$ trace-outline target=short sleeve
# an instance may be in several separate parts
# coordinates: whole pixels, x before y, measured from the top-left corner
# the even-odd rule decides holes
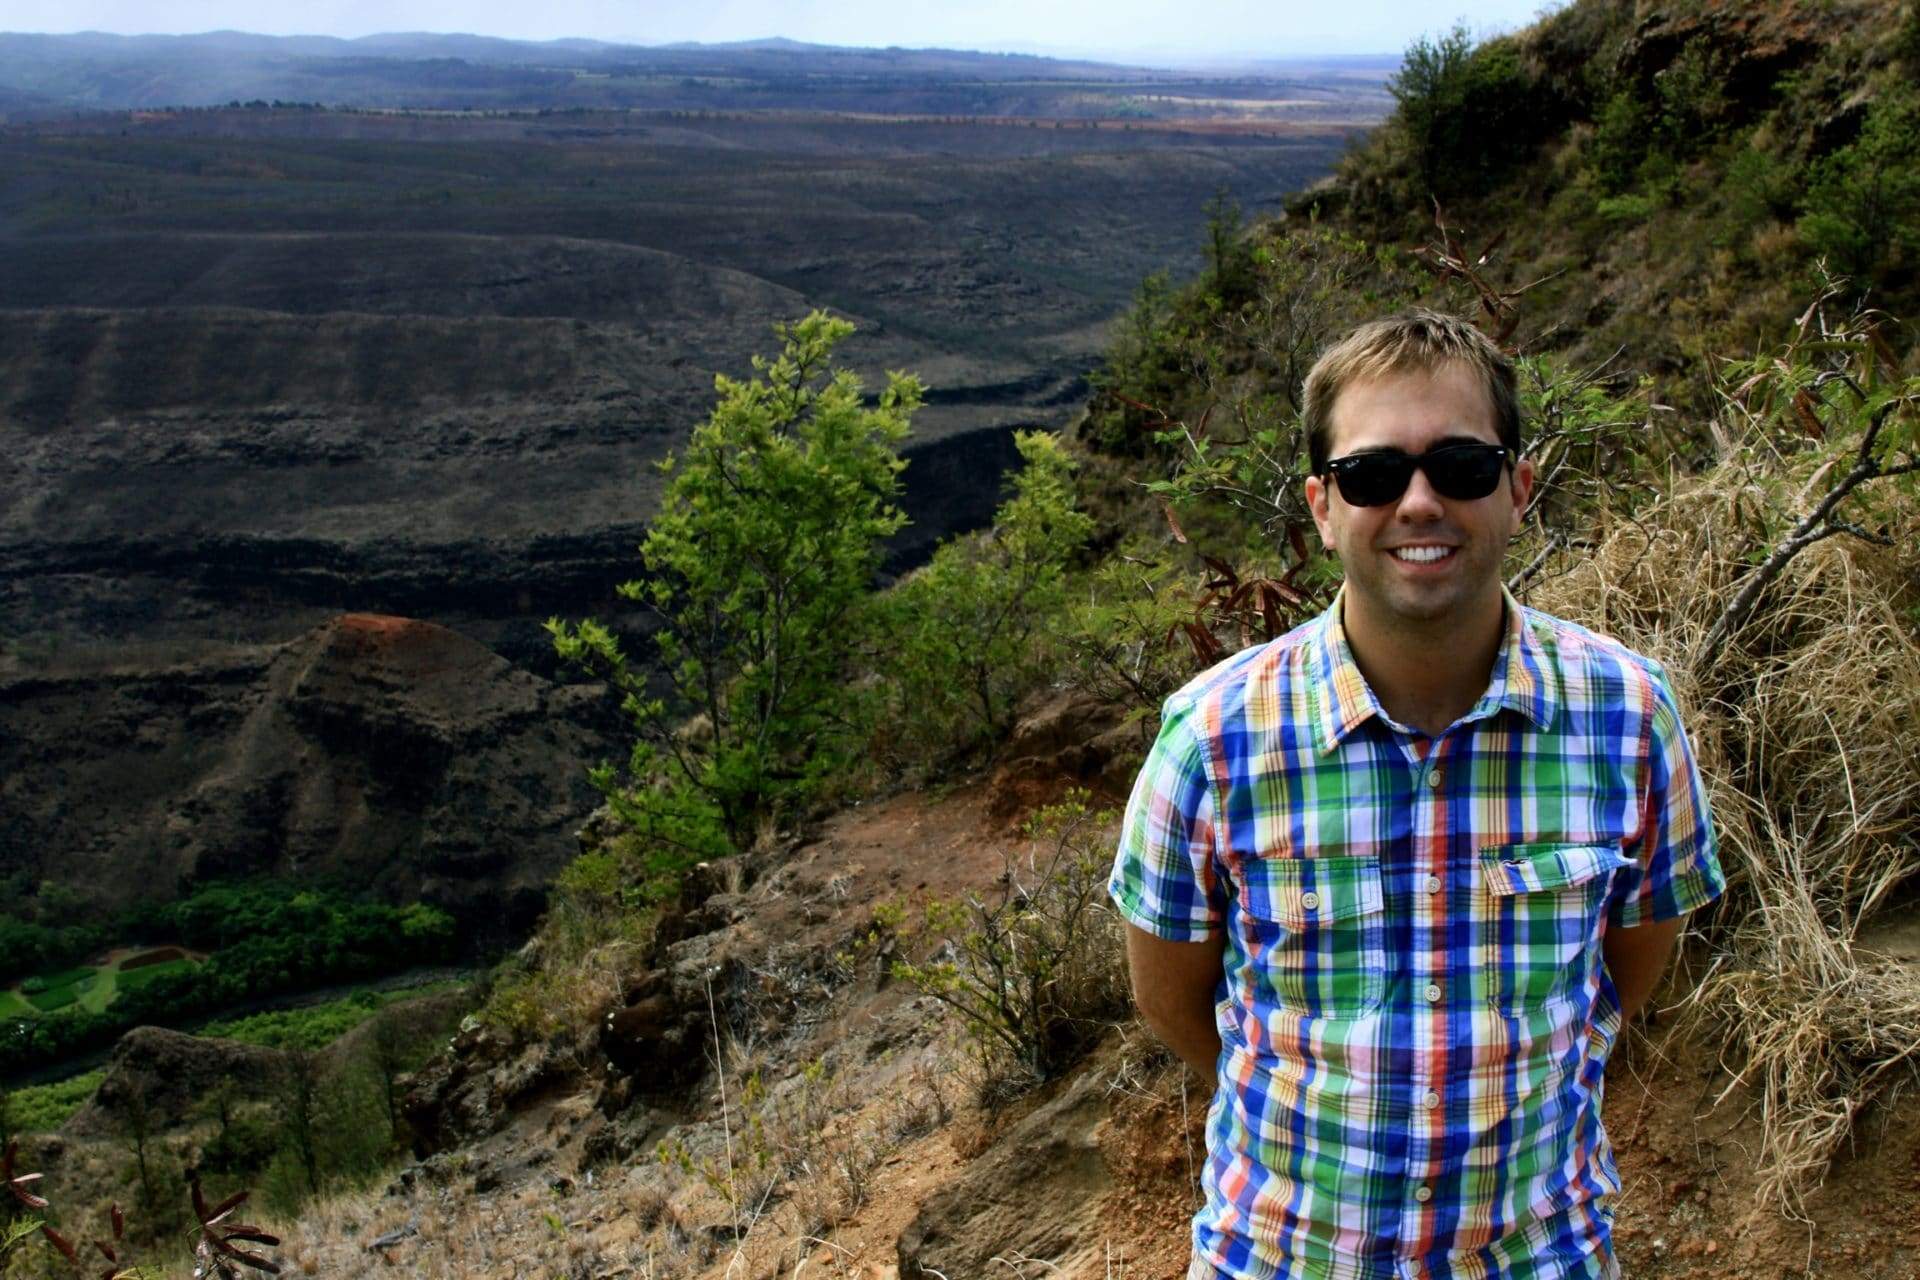
[[[1224,886],[1216,871],[1212,789],[1203,752],[1192,730],[1189,714],[1169,706],[1161,729],[1133,789],[1122,825],[1119,846],[1108,890],[1123,917],[1146,932],[1173,941],[1202,941],[1218,933],[1225,918]]]
[[[1706,793],[1664,672],[1656,665],[1652,677],[1652,707],[1647,730],[1647,747],[1642,774],[1642,819],[1639,839],[1624,850],[1639,863],[1638,877],[1625,876],[1610,908],[1609,925],[1622,928],[1677,918],[1705,906],[1720,895],[1724,886]]]

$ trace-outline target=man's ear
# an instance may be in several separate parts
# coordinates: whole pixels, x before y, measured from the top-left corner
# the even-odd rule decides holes
[[[1512,468],[1511,492],[1513,501],[1512,525],[1511,532],[1516,535],[1522,526],[1532,494],[1535,476],[1533,463],[1530,459],[1522,457],[1515,461]]]
[[[1331,497],[1328,478],[1310,474],[1305,481],[1305,494],[1309,508],[1324,546],[1331,551],[1336,548],[1331,534],[1330,517]]]

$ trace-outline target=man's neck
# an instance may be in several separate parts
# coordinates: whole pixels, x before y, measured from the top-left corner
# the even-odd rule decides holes
[[[1470,710],[1486,690],[1506,626],[1504,597],[1496,593],[1466,620],[1450,619],[1424,623],[1374,619],[1352,597],[1342,597],[1342,626],[1355,661],[1382,708],[1395,721],[1435,737]]]

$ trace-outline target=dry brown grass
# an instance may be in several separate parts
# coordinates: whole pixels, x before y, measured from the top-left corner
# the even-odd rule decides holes
[[[1893,548],[1838,536],[1813,545],[1792,560],[1747,622],[1715,658],[1700,659],[1702,642],[1784,514],[1796,516],[1819,497],[1823,480],[1813,455],[1772,457],[1762,447],[1727,448],[1728,461],[1708,475],[1677,482],[1656,508],[1603,525],[1594,552],[1534,592],[1530,603],[1604,631],[1667,665],[1708,788],[1729,892],[1702,923],[1706,971],[1686,1008],[1719,1031],[1738,1080],[1757,1085],[1764,1122],[1761,1192],[1767,1204],[1796,1215],[1852,1129],[1855,1117],[1920,1067],[1920,973],[1855,946],[1863,927],[1890,910],[1907,911],[1920,880],[1920,650],[1913,622],[1920,558],[1915,546],[1920,504],[1896,497]]]

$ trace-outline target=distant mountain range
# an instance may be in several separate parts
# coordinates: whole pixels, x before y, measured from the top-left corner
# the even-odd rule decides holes
[[[0,34],[0,112],[14,117],[72,111],[214,106],[259,101],[369,108],[567,109],[588,108],[746,109],[803,105],[842,111],[897,110],[889,93],[910,77],[917,93],[910,109],[955,114],[1014,114],[1077,118],[1141,112],[1137,105],[1115,103],[1113,94],[1195,79],[1194,73],[1034,55],[933,49],[835,47],[775,38],[719,44],[624,45],[584,39],[532,42],[462,34],[392,33],[349,39],[320,36],[277,37],[222,30],[198,35]],[[1317,83],[1331,67],[1327,59],[1233,68],[1234,76],[1253,74],[1264,94],[1290,79]],[[1391,58],[1339,60],[1340,71],[1379,82],[1391,69]],[[1202,78],[1217,85],[1220,72]]]

